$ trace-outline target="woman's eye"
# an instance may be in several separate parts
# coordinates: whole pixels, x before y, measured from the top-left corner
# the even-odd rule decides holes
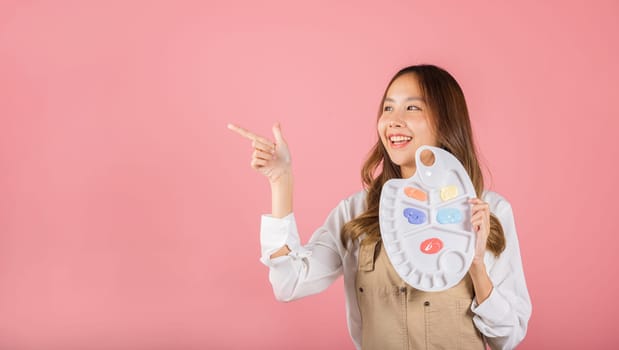
[[[416,110],[420,110],[420,108],[416,106],[412,105],[410,106],[408,106],[407,109],[409,111]]]
[[[387,111],[392,111],[393,109],[393,107],[389,106],[384,106],[384,109],[382,110]]]

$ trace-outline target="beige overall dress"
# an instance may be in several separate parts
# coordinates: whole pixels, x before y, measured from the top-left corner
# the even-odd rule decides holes
[[[368,243],[362,242],[359,253],[359,263],[355,285],[357,298],[362,320],[362,350],[419,349],[485,349],[483,338],[472,322],[473,314],[470,308],[474,295],[472,282],[468,274],[459,284],[445,291],[439,292],[426,292],[415,289],[404,282],[394,269],[380,242]]]

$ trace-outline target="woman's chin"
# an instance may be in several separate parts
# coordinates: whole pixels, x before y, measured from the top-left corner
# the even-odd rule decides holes
[[[406,162],[394,162],[392,163],[400,167],[400,173],[402,174],[402,178],[406,178],[411,177],[414,173],[416,168],[414,163]]]
[[[412,159],[393,159],[392,157],[392,163],[402,168],[403,167],[415,167],[414,157],[412,161],[410,160]]]

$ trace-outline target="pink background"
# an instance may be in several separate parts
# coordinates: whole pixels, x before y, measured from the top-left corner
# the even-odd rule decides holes
[[[619,313],[617,180],[619,96],[619,3],[615,1],[528,1],[494,3],[482,1],[385,1],[381,2],[291,1],[3,1],[0,5],[0,349],[353,349],[346,328],[342,280],[318,296],[286,304],[275,302],[267,277],[268,270],[259,263],[259,215],[271,211],[268,182],[249,168],[251,145],[225,128],[232,121],[270,137],[270,125],[279,119],[291,148],[296,178],[295,211],[305,241],[339,200],[360,189],[359,168],[375,137],[376,110],[385,85],[398,68],[414,63],[434,63],[451,71],[465,90],[484,163],[492,172],[491,188],[508,197],[514,208],[533,311],[523,349],[608,348],[619,343],[615,319]]]

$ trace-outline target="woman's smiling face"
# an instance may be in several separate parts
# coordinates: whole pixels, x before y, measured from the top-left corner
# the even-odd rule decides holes
[[[396,78],[387,90],[382,108],[382,113],[378,121],[378,131],[383,145],[387,151],[392,162],[400,166],[403,179],[413,175],[416,169],[415,162],[415,152],[422,145],[437,146],[437,140],[431,114],[423,96],[418,80],[415,74],[408,73]]]

